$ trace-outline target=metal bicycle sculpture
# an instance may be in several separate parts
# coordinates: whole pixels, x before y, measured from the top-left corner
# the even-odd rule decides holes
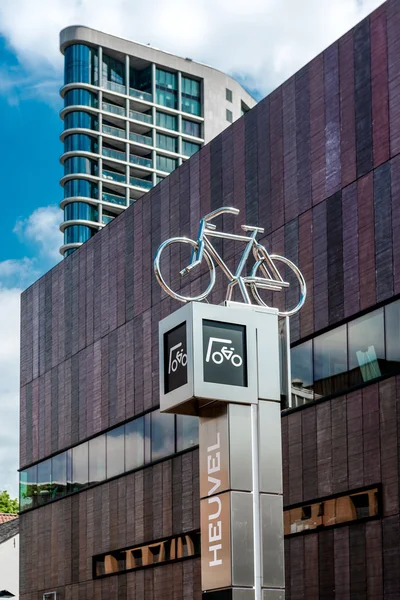
[[[301,309],[306,299],[306,285],[303,275],[295,264],[285,257],[269,253],[256,239],[258,233],[263,233],[264,229],[259,227],[242,225],[242,230],[250,235],[240,235],[218,231],[211,221],[222,214],[229,213],[235,215],[239,214],[239,209],[232,207],[222,207],[201,218],[197,241],[184,237],[177,237],[167,240],[161,244],[156,253],[154,260],[154,269],[157,280],[163,289],[172,297],[182,302],[199,301],[205,300],[212,290],[216,279],[215,263],[219,266],[229,280],[226,296],[226,301],[231,301],[234,287],[238,286],[245,304],[253,304],[247,289],[250,289],[252,295],[257,304],[268,307],[260,295],[259,290],[281,291],[291,285],[283,279],[275,263],[282,263],[291,269],[299,282],[300,290],[300,297],[296,306],[289,310],[279,312],[279,316],[291,316]],[[173,244],[184,244],[192,246],[192,254],[190,264],[180,271],[180,276],[184,277],[201,264],[204,257],[208,266],[210,275],[210,281],[205,291],[198,295],[193,297],[184,296],[172,290],[167,284],[161,273],[160,266],[162,251]],[[247,243],[235,272],[231,271],[213,246],[211,238],[220,238]],[[251,250],[255,259],[255,263],[248,276],[242,274]]]

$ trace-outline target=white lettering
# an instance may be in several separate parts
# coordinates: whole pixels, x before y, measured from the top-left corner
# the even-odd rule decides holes
[[[214,527],[210,522],[209,527],[209,542],[213,542],[218,541],[222,539],[222,532],[221,521],[217,521],[216,525]]]
[[[217,566],[222,564],[222,559],[217,559],[217,552],[222,549],[222,545],[220,544],[216,544],[218,545],[211,546],[209,547],[209,551],[214,553],[214,560],[209,562],[209,566],[212,567]]]
[[[214,473],[220,471],[220,452],[216,452],[215,457],[210,456],[209,454],[207,458],[208,464],[208,474]]]
[[[212,503],[217,502],[218,506],[218,509],[216,513],[212,514],[209,515],[209,521],[216,519],[218,519],[221,513],[221,499],[217,496],[213,497],[208,499],[208,503],[209,505]]]
[[[214,445],[207,448],[207,452],[212,452],[219,449],[220,447],[220,434],[218,431],[216,435],[217,439],[217,443]]]

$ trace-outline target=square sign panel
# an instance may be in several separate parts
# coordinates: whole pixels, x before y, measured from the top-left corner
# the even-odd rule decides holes
[[[206,382],[245,387],[248,385],[247,378],[246,332],[246,326],[209,320],[203,320],[203,359],[204,381]]]
[[[169,393],[186,384],[188,380],[187,363],[187,346],[186,321],[164,334],[164,393]]]

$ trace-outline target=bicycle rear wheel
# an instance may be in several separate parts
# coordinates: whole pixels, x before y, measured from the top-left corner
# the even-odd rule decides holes
[[[296,265],[288,259],[282,256],[273,254],[268,256],[273,262],[277,261],[283,263],[293,271],[300,287],[300,296],[299,301],[295,307],[289,310],[278,312],[279,316],[284,317],[288,316],[289,317],[293,315],[300,310],[304,303],[306,298],[306,284],[303,275]],[[262,306],[268,307],[268,306],[261,297],[257,288],[257,283],[251,285],[251,290],[256,301],[256,302]],[[255,277],[258,269],[264,260],[260,259],[254,267],[251,275]]]
[[[182,302],[199,301],[204,300],[211,291],[215,283],[215,265],[209,253],[204,248],[203,253],[209,269],[210,281],[205,291],[198,295],[193,297],[185,296],[173,290],[167,283],[161,273],[160,265],[162,252],[167,248],[175,244],[182,244],[191,245],[195,251],[198,247],[197,242],[191,239],[183,237],[176,237],[163,242],[157,250],[154,260],[154,269],[155,275],[160,285],[164,290],[168,294],[173,298]]]

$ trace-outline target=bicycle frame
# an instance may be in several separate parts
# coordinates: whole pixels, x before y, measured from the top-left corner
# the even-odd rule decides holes
[[[256,240],[257,234],[265,232],[263,228],[242,225],[243,230],[251,232],[251,236],[226,233],[216,230],[216,226],[209,221],[224,213],[228,213],[237,215],[240,210],[230,207],[223,207],[212,212],[205,216],[200,222],[197,243],[199,248],[192,250],[191,264],[180,272],[183,276],[196,266],[201,263],[205,248],[219,266],[229,280],[226,298],[228,300],[232,299],[233,289],[238,284],[241,293],[246,304],[252,303],[246,287],[247,285],[254,284],[265,289],[276,290],[280,290],[284,287],[288,287],[290,285],[282,279],[278,271],[270,260],[270,267],[274,272],[276,279],[272,279],[270,274],[264,264],[264,258],[259,250],[261,247]],[[218,238],[247,243],[234,274],[225,263],[212,244],[209,238]],[[266,278],[246,276],[242,276],[242,272],[244,268],[251,251],[253,251],[254,259],[259,263],[262,270]],[[263,247],[263,252],[269,257],[267,252]]]

